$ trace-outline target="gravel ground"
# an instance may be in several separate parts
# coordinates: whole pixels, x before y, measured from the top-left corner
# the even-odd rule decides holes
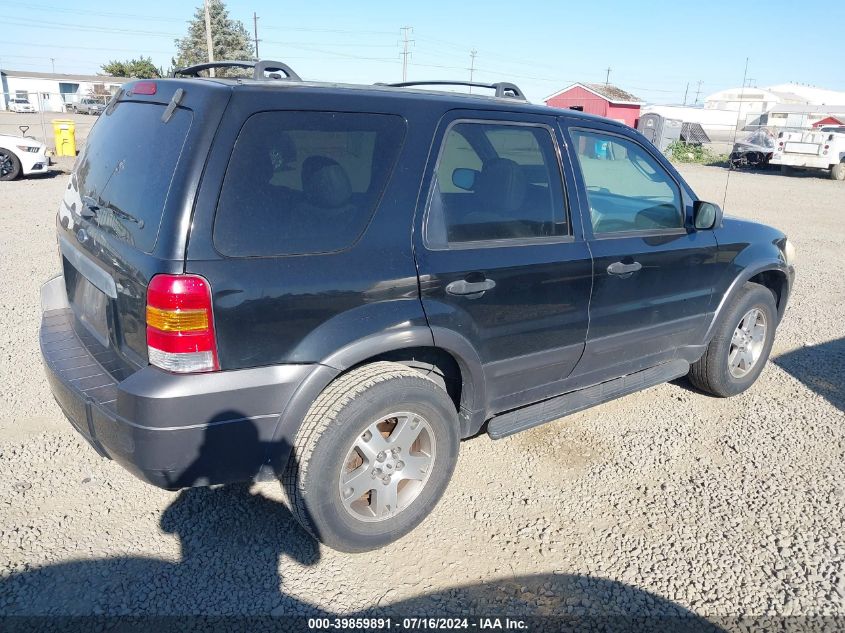
[[[375,606],[394,612],[438,614],[485,608],[519,615],[553,613],[728,616],[845,615],[845,300],[845,281],[839,269],[845,236],[845,185],[817,177],[788,178],[773,174],[732,173],[726,211],[779,226],[789,234],[798,248],[799,281],[774,346],[773,359],[751,391],[724,401],[697,393],[683,381],[658,387],[498,442],[483,436],[465,442],[452,484],[435,512],[410,535],[381,551],[351,556],[317,546],[293,521],[274,483],[167,492],[145,485],[114,464],[101,459],[76,436],[52,400],[40,364],[37,341],[39,285],[58,268],[53,219],[66,176],[0,184],[0,384],[6,385],[0,399],[0,614],[220,614],[359,613]],[[688,166],[681,169],[701,196],[722,203],[727,172],[721,168]]]

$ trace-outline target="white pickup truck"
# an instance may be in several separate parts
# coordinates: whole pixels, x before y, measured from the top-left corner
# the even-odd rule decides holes
[[[785,174],[791,173],[795,168],[818,169],[829,170],[830,177],[835,180],[845,180],[845,132],[836,127],[810,131],[784,131],[779,133],[770,164],[781,166],[781,171]]]

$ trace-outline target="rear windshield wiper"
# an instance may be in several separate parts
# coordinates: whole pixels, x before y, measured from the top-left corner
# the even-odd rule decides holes
[[[85,219],[92,220],[96,219],[99,226],[101,220],[98,216],[98,212],[103,211],[121,219],[137,224],[139,229],[143,229],[145,224],[143,220],[106,202],[100,202],[88,196],[82,196],[83,208],[80,213],[80,216]]]

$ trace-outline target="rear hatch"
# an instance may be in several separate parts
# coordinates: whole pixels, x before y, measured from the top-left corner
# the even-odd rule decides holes
[[[825,139],[829,135],[819,132],[799,131],[793,132],[784,132],[781,139],[784,143],[784,152],[789,153],[820,156],[822,152],[822,147]]]
[[[73,312],[76,327],[90,333],[100,347],[111,349],[128,369],[147,365],[145,313],[147,285],[156,273],[183,273],[185,247],[195,191],[215,128],[230,93],[229,87],[205,80],[161,80],[126,84],[94,125],[83,150],[78,157],[58,213],[58,242],[69,304]]]

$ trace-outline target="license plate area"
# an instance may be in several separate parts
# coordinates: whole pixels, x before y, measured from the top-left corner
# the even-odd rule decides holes
[[[787,152],[805,154],[817,155],[819,152],[819,145],[814,143],[791,142],[787,142],[785,147]]]
[[[108,298],[100,289],[95,286],[65,259],[64,264],[64,275],[66,280],[68,300],[71,308],[80,324],[104,347],[109,347],[108,305]]]

